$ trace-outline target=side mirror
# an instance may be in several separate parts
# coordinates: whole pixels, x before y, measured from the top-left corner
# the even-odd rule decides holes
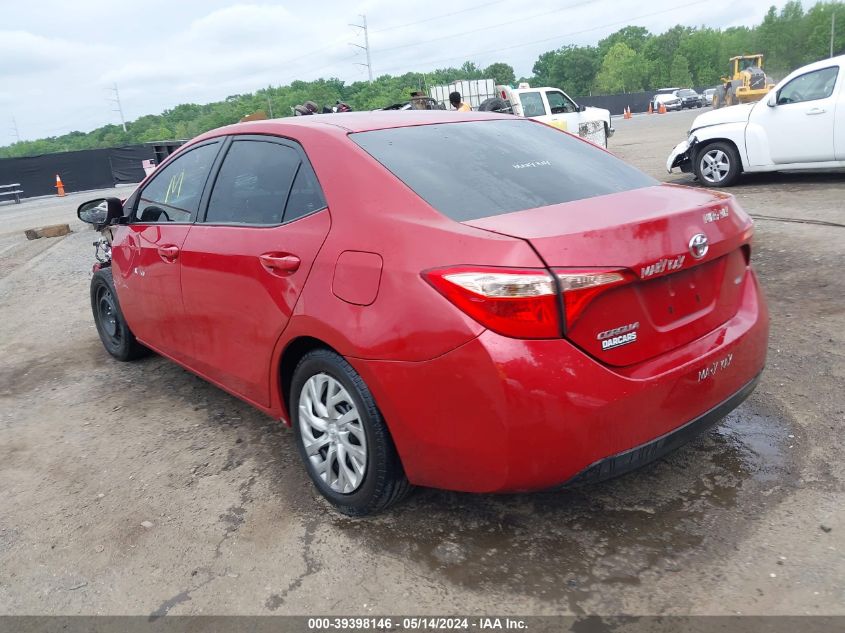
[[[579,112],[583,112],[586,110],[586,106],[582,105],[578,105],[578,110]]]
[[[97,226],[104,226],[123,216],[123,207],[121,201],[117,198],[99,198],[84,203],[79,206],[77,210],[78,218],[83,222]]]
[[[772,91],[769,95],[767,99],[767,105],[770,107],[775,107],[777,104],[777,96],[776,92]]]

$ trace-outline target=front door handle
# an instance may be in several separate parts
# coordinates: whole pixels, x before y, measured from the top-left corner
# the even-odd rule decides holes
[[[282,273],[290,273],[294,272],[299,268],[301,261],[297,256],[289,254],[282,254],[269,253],[258,256],[263,267],[269,272],[277,274]]]
[[[805,112],[806,115],[817,115],[826,113],[825,109],[815,107],[810,109]]]
[[[162,260],[169,263],[175,262],[178,256],[179,252],[179,247],[172,245],[167,245],[163,246],[158,246],[158,253]]]

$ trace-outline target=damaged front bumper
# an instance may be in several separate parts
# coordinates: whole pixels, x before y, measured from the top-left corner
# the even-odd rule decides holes
[[[602,147],[605,147],[607,139],[613,135],[614,129],[606,124],[603,120],[580,121],[578,128],[578,135],[582,138]]]
[[[697,142],[696,137],[690,137],[689,139],[678,144],[670,153],[666,163],[666,169],[670,174],[675,167],[679,167],[682,172],[689,173],[693,172],[692,165],[692,159],[694,148]]]

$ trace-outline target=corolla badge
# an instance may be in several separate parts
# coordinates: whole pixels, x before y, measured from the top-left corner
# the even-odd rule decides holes
[[[689,246],[689,250],[692,256],[696,259],[700,259],[705,256],[709,249],[709,245],[707,236],[701,233],[695,235],[690,239]]]

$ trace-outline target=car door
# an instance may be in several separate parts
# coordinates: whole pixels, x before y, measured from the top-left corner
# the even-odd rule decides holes
[[[581,119],[581,113],[578,107],[569,97],[559,90],[544,90],[544,97],[549,114],[547,122],[579,136],[579,126]]]
[[[835,110],[834,133],[835,155],[836,160],[841,161],[845,161],[845,78],[838,80],[838,86],[834,93],[837,96]],[[842,73],[842,66],[840,66],[840,73]]]
[[[781,87],[775,94],[775,105],[769,105],[768,98],[756,105],[751,113],[748,143],[754,143],[756,135],[760,134],[767,144],[771,162],[775,164],[804,163],[830,161],[835,160],[834,132],[837,86],[842,80],[838,65],[807,72],[794,78]],[[749,155],[760,156],[765,160],[765,153],[758,148],[748,147]]]
[[[190,231],[182,249],[182,284],[186,315],[191,324],[196,354],[193,365],[212,380],[253,402],[267,406],[270,402],[270,364],[274,347],[288,322],[315,258],[329,230],[330,218],[322,191],[303,149],[294,142],[268,136],[237,136],[229,141],[202,218]]]
[[[122,310],[131,329],[138,339],[152,347],[181,361],[186,361],[192,354],[192,338],[185,317],[181,289],[181,247],[196,217],[210,172],[222,144],[221,140],[212,140],[182,152],[158,171],[132,199],[132,208],[128,210],[128,223],[117,231],[111,248],[115,282]]]

